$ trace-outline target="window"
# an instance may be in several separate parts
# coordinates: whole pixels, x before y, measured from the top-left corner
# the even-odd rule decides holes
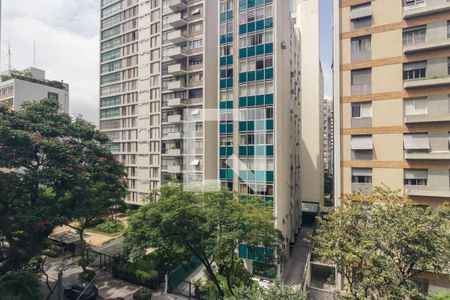
[[[352,118],[368,118],[372,117],[372,110],[371,103],[355,103],[357,104],[352,104]]]
[[[422,61],[420,62],[408,63],[403,65],[403,79],[406,80],[410,80],[424,78],[426,77],[426,71],[427,63],[426,61]]]
[[[422,151],[424,150],[429,151],[430,149],[430,145],[428,135],[427,133],[415,133],[413,134],[404,134],[404,149],[408,151],[418,151],[416,150]]]
[[[365,169],[355,168],[357,169],[352,169],[352,183],[363,184],[371,184],[372,182],[372,169]]]
[[[416,99],[411,99],[405,100],[404,105],[404,111],[406,116],[415,115],[422,115],[427,114],[427,98],[420,98]]]
[[[358,61],[367,60],[371,58],[371,36],[363,36],[365,37],[360,37],[354,38],[351,40],[352,62]]]
[[[414,28],[408,28],[403,30],[403,45],[408,45],[420,43],[425,42],[426,36],[426,25],[422,25],[424,26],[412,27]]]
[[[366,136],[352,136],[351,141],[352,150],[357,150],[355,151],[362,150],[373,150],[373,143],[371,134]]]
[[[354,30],[363,28],[370,27],[372,23],[372,13],[371,6],[370,2],[365,4],[352,6],[351,9],[351,21],[352,29]]]
[[[411,7],[413,7],[417,5],[424,4],[425,4],[425,0],[404,0],[404,3],[406,8]]]
[[[352,95],[370,94],[371,92],[371,69],[359,69],[357,70],[351,70],[351,75]]]
[[[447,21],[447,38],[450,38],[450,21]]]
[[[405,169],[404,172],[404,185],[407,186],[427,186],[428,182],[428,170],[424,169]]]
[[[46,98],[53,100],[57,100],[59,99],[59,95],[57,93],[49,92],[48,93],[48,97]]]
[[[448,75],[450,75],[450,56],[448,59]]]

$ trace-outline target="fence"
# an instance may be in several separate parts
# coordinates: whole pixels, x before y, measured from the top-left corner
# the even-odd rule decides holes
[[[186,279],[198,268],[203,264],[197,257],[192,257],[189,261],[175,270],[169,275],[169,279],[168,290],[170,293],[179,294],[186,296],[190,298],[195,296],[194,287],[192,283]]]

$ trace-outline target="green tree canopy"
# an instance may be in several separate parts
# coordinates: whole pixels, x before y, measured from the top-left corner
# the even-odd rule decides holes
[[[450,269],[450,210],[448,206],[429,207],[425,208],[416,206],[406,196],[402,196],[386,187],[377,187],[372,195],[360,194],[354,194],[347,197],[343,205],[320,220],[320,227],[315,238],[317,245],[315,252],[331,263],[336,265],[338,270],[343,276],[345,280],[345,289],[343,296],[353,299],[368,299],[372,297],[386,299],[402,299],[410,297],[424,298],[413,281],[416,276],[423,272],[448,273]]]
[[[73,121],[69,115],[62,112],[56,100],[43,100],[38,102],[26,103],[21,111],[12,111],[6,107],[0,107],[0,177],[1,181],[0,200],[0,236],[4,236],[9,245],[7,264],[3,265],[2,272],[15,268],[39,252],[43,243],[55,226],[68,223],[73,220],[77,220],[105,214],[110,207],[124,204],[121,199],[126,195],[125,173],[122,165],[115,161],[107,146],[109,139],[92,125],[82,120]]]
[[[281,233],[274,228],[271,209],[265,206],[257,200],[239,201],[235,194],[226,191],[197,194],[184,191],[180,185],[173,184],[162,187],[158,201],[154,201],[142,208],[130,218],[125,242],[128,248],[134,253],[140,255],[152,248],[156,248],[173,256],[179,254],[197,257],[204,265],[209,278],[216,287],[220,298],[224,298],[225,292],[217,276],[215,265],[223,268],[231,294],[233,287],[240,283],[236,276],[239,259],[235,253],[240,242],[253,246],[263,246],[273,249],[278,257],[282,256],[281,246],[283,241]],[[273,255],[264,258],[273,262]]]

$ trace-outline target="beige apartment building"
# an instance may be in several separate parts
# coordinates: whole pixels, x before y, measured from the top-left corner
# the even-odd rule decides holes
[[[289,1],[281,0],[150,0],[103,0],[101,11],[100,106],[100,130],[110,136],[113,155],[126,166],[130,193],[126,200],[128,204],[141,205],[151,192],[175,179],[195,191],[221,187],[238,192],[244,197],[262,196],[273,209],[276,227],[282,231],[286,239],[286,250],[293,243],[301,223],[300,155],[301,117],[300,45],[299,32],[294,26]],[[240,245],[239,254],[253,274],[268,277],[281,272],[281,265],[261,263],[256,254],[271,249],[256,249]]]
[[[111,149],[117,159],[125,164],[128,177],[128,184],[131,191],[126,200],[129,204],[140,205],[151,191],[173,180],[200,185],[211,180],[217,180],[218,169],[217,136],[217,122],[208,122],[202,110],[217,107],[218,62],[218,3],[198,0],[154,0],[150,1],[128,0],[103,0],[101,14],[101,34],[100,129],[112,139]]]
[[[31,102],[46,99],[53,99],[58,100],[63,110],[68,113],[69,111],[69,85],[61,81],[50,80],[46,79],[45,71],[34,67],[31,67],[24,70],[10,70],[0,73],[0,105],[4,104],[10,107],[14,110],[19,110],[25,102]]]
[[[335,118],[336,132],[335,145],[336,171],[335,194],[337,205],[345,194],[361,191],[370,193],[374,187],[385,184],[392,188],[401,190],[419,205],[429,206],[450,202],[449,172],[450,168],[449,134],[450,130],[450,39],[450,3],[446,0],[344,0],[335,2],[335,51],[334,55],[335,75]],[[431,293],[438,292],[450,286],[447,277],[425,273],[420,279],[421,287]]]
[[[320,59],[319,24],[319,0],[302,0],[293,2],[296,15],[296,25],[300,31],[301,41],[301,69],[302,77],[306,79],[301,82],[302,111],[301,116],[303,126],[301,130],[301,184],[303,187],[301,193],[302,200],[305,204],[304,209],[312,208],[315,212],[319,211],[318,206],[324,202],[324,147],[323,143],[324,139],[323,114],[323,74]]]

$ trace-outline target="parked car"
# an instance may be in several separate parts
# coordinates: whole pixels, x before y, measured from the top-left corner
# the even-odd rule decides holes
[[[80,284],[76,284],[69,287],[64,290],[64,296],[67,298],[74,300],[78,299],[79,300],[93,300],[97,299],[98,295],[98,289],[95,285],[91,285],[87,287],[87,283],[82,283]]]

